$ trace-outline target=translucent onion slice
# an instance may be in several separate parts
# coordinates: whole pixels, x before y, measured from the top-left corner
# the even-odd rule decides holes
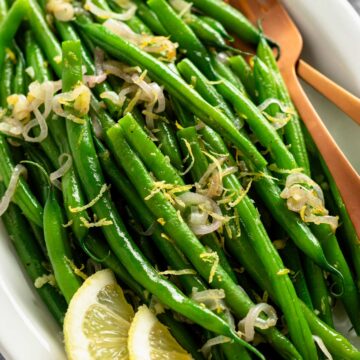
[[[328,224],[331,228],[334,233],[335,233],[336,230],[339,224],[338,225],[339,218],[336,216],[322,215],[322,216],[310,214],[311,215],[305,215],[304,217],[304,221],[307,222],[311,222],[317,224],[317,225],[322,224]]]
[[[293,173],[289,175],[288,175],[286,179],[286,182],[285,187],[289,188],[290,187],[295,184],[307,184],[311,186],[316,192],[319,198],[324,202],[324,199],[323,192],[319,185],[307,175],[302,173]]]
[[[107,77],[108,76],[104,73],[103,73],[99,75],[87,75],[83,76],[83,79],[86,84],[91,88],[95,87],[96,85],[101,83],[105,81]]]
[[[211,349],[214,346],[221,344],[227,343],[231,341],[231,339],[222,335],[215,337],[210,339],[204,344],[200,350],[206,358],[208,359],[210,355]]]
[[[101,9],[92,2],[93,1],[87,0],[84,6],[84,9],[90,12],[94,15],[102,19],[114,19],[122,21],[126,21],[131,19],[134,15],[136,11],[137,8],[135,4],[131,4],[128,9],[122,13],[117,13],[110,11]]]
[[[46,8],[48,12],[53,13],[54,17],[58,20],[63,22],[67,22],[72,20],[74,18],[75,12],[74,8],[70,2],[65,0],[50,0],[47,4]]]
[[[180,17],[181,17],[188,14],[189,13],[191,13],[192,4],[193,3],[182,0],[169,0],[170,4],[178,13]]]
[[[7,104],[12,107],[12,116],[15,120],[20,121],[27,119],[29,117],[31,109],[30,108],[30,103],[25,95],[19,94],[14,94],[7,97]]]
[[[138,38],[139,34],[135,33],[129,26],[124,23],[120,21],[116,21],[112,19],[109,19],[103,23],[103,26],[107,28],[113,32],[120,37],[132,42],[136,42]]]
[[[283,103],[279,100],[275,98],[268,98],[262,103],[258,106],[258,108],[261,112],[267,109],[270,105],[275,104],[279,106],[280,110],[284,113],[292,113],[292,111],[290,108],[286,107],[284,103]]]
[[[90,105],[91,93],[88,87],[82,84],[73,89],[71,92],[61,93],[55,96],[52,100],[52,109],[58,116],[63,117],[69,117],[70,113],[62,108],[64,105],[68,105],[73,101],[73,107],[77,112],[79,117],[86,115],[90,109]]]
[[[262,329],[267,329],[276,325],[278,317],[274,308],[268,304],[264,303],[259,303],[251,308],[245,318],[240,321],[238,326],[241,332],[243,332],[246,341],[253,341],[255,334],[255,327]],[[268,319],[259,318],[260,313],[265,313]]]
[[[67,153],[64,153],[59,156],[58,160],[60,165],[62,165],[58,169],[51,173],[50,174],[49,179],[50,177],[50,182],[60,189],[61,189],[61,185],[58,179],[59,179],[65,174],[68,172],[72,165],[72,159],[71,155]]]
[[[16,191],[17,186],[20,176],[27,173],[26,169],[23,165],[19,164],[14,167],[9,183],[9,184],[0,202],[0,216],[4,214],[4,213],[7,209]]]
[[[135,33],[132,29],[125,24],[119,21],[113,19],[109,19],[102,24],[120,37],[128,41],[141,48],[143,51],[151,53],[161,55],[160,59],[170,62],[174,61],[176,57],[176,49],[178,44],[170,41],[167,37],[161,36],[156,36],[145,34],[139,34]]]
[[[323,341],[319,336],[313,335],[313,338],[315,342],[318,346],[325,356],[327,360],[333,360],[333,358],[332,356],[326,347]]]
[[[178,197],[185,207],[201,206],[201,210],[206,213],[214,219],[210,224],[208,221],[208,216],[202,224],[199,224],[197,220],[196,223],[190,221],[195,219],[190,215],[188,219],[187,224],[196,235],[203,235],[214,232],[222,225],[222,221],[220,219],[222,215],[220,207],[210,198],[203,195],[191,192],[186,192],[178,196]],[[196,219],[200,218],[197,215],[195,218]],[[192,207],[192,213],[194,210]],[[196,210],[197,213],[200,210]]]
[[[210,289],[202,291],[194,291],[197,289],[193,289],[191,296],[191,298],[195,301],[200,304],[204,304],[208,309],[213,310],[221,310],[225,309],[225,304],[223,300],[225,299],[225,293],[223,289]]]
[[[104,72],[103,67],[105,57],[105,53],[104,52],[101,48],[97,47],[96,47],[94,51],[94,57],[95,69],[95,73],[96,75],[100,75]]]
[[[26,124],[23,128],[22,134],[25,141],[30,142],[42,142],[48,135],[48,127],[46,121],[46,119],[42,113],[37,108],[33,110],[35,117],[36,118],[32,120]],[[40,131],[39,135],[34,137],[30,136],[29,135],[30,130],[38,126],[40,127]]]

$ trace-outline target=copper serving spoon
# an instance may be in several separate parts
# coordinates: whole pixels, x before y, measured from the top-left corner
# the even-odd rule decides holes
[[[360,177],[339,148],[325,126],[309,100],[299,82],[296,72],[303,43],[301,35],[299,31],[282,5],[276,0],[231,0],[230,3],[241,11],[254,23],[261,19],[263,29],[266,35],[277,42],[281,48],[281,54],[278,64],[282,75],[285,81],[293,101],[303,121],[311,135],[326,163],[337,185],[355,228],[358,235],[360,238]]]

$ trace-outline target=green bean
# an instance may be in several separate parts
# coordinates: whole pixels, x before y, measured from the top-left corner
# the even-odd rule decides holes
[[[54,35],[48,27],[44,17],[38,3],[34,0],[26,0],[28,4],[29,9],[28,14],[30,24],[36,39],[46,55],[47,60],[58,76],[61,74],[62,68],[61,62],[58,61],[59,57],[61,54],[61,48],[56,39]]]
[[[245,88],[247,92],[253,100],[257,100],[257,96],[255,84],[254,74],[251,68],[248,64],[244,57],[240,55],[236,55],[228,58],[228,64],[234,73],[239,77]]]
[[[151,30],[135,15],[134,15],[129,19],[125,21],[124,22],[135,32],[141,34],[151,34]],[[94,4],[103,9],[107,11],[111,11],[111,10],[117,13],[122,13],[123,11],[122,7],[117,3],[113,1],[108,2],[104,0],[94,0]],[[103,22],[103,19],[99,18],[99,22]]]
[[[32,163],[28,163],[28,171],[30,176],[29,181],[30,186],[36,196],[39,200],[43,207],[48,196],[49,189],[50,185],[49,178],[48,174],[53,171],[52,165],[47,157],[37,148],[24,144],[25,155],[27,160]]]
[[[14,204],[10,204],[6,212],[2,215],[2,219],[18,255],[22,263],[32,282],[33,282],[45,275],[47,271],[44,266],[45,259],[39,247],[34,240],[34,236],[29,229],[29,224],[21,213],[18,207]],[[67,306],[63,297],[54,286],[45,283],[43,286],[35,288],[57,322],[62,325]],[[1,191],[4,192],[4,186],[1,184]]]
[[[356,331],[360,332],[360,322],[358,321],[360,316],[360,302],[357,290],[349,268],[340,249],[335,236],[333,235],[329,225],[321,224],[318,226],[314,225],[310,226],[312,232],[316,235],[320,242],[326,257],[329,261],[331,265],[336,267],[342,276],[333,278],[335,282],[341,289],[343,284],[342,300]],[[258,51],[259,56],[268,66],[272,70],[277,81],[280,100],[285,102],[287,106],[293,106],[277,67],[276,63],[271,50],[264,39],[259,42]],[[303,159],[301,165],[305,173],[309,174],[308,160],[304,140],[298,119],[293,118],[285,127],[285,136],[287,136],[287,132],[286,128],[290,122],[289,133],[297,138],[291,141],[291,148],[294,155]],[[283,158],[283,166],[288,169],[292,169],[293,165],[288,159]],[[280,162],[276,163],[280,166]]]
[[[109,248],[103,241],[101,241],[96,237],[89,235],[85,239],[85,245],[88,250],[97,257],[101,259],[101,263],[106,267],[110,268],[115,274],[119,280],[123,283],[144,301],[146,298],[144,290],[134,279]]]
[[[35,79],[41,83],[42,83],[51,79],[50,69],[45,65],[45,60],[41,51],[41,50],[37,44],[31,31],[27,31],[25,34],[25,46],[26,60],[27,66],[32,68],[34,71]]]
[[[161,35],[166,35],[166,31],[161,24],[155,13],[141,0],[135,0],[134,3],[136,4],[137,8],[137,14],[139,17],[148,27],[154,34]]]
[[[258,152],[248,139],[245,139],[243,135],[239,133],[229,119],[205,101],[173,72],[165,65],[114,34],[103,26],[94,24],[84,24],[83,27],[88,34],[107,51],[115,57],[126,58],[131,64],[135,63],[147,69],[152,79],[165,85],[165,88],[198,116],[216,129],[223,131],[225,137],[240,149],[240,150],[260,167],[265,166],[266,162],[264,158]]]
[[[304,274],[303,269],[298,251],[295,245],[289,240],[286,243],[285,247],[279,251],[280,254],[285,264],[292,272],[289,278],[291,278],[298,296],[310,309],[313,309],[312,298],[311,300],[310,294],[305,278]]]
[[[0,3],[0,23],[2,22],[6,15],[8,10],[8,8],[6,0],[1,0]]]
[[[228,34],[228,33],[222,24],[218,21],[211,17],[205,16],[201,15],[203,16],[199,16],[200,18],[215,30],[224,38],[227,40],[232,41],[234,41],[234,38]]]
[[[251,43],[256,44],[260,41],[260,33],[249,21],[242,13],[233,7],[226,3],[219,0],[194,0],[192,2],[196,8],[197,8],[207,15],[221,22],[224,27],[238,36],[239,38]]]
[[[137,151],[140,157],[159,180],[172,184],[185,185],[181,177],[167,160],[161,153],[155,145],[137,123],[130,118],[125,118],[121,121],[124,126],[124,132],[126,137],[129,142]],[[201,242],[217,253],[219,257],[219,263],[234,282],[236,282],[236,277],[220,245],[218,240],[214,234],[208,234],[201,237]],[[196,163],[198,159],[194,158]],[[187,150],[186,145],[185,148]]]
[[[286,140],[288,144],[292,144],[290,150],[294,157],[298,166],[302,167],[305,174],[310,174],[310,168],[303,135],[301,129],[299,117],[293,105],[286,87],[276,63],[272,50],[268,45],[265,39],[262,37],[259,42],[257,50],[257,55],[271,70],[277,84],[278,92],[278,98],[295,113],[291,116],[291,119],[284,128]]]
[[[325,175],[329,185],[331,193],[335,203],[336,209],[340,216],[341,225],[339,229],[340,233],[343,234],[343,238],[349,250],[350,255],[352,259],[352,264],[354,267],[358,285],[360,289],[360,242],[353,225],[340,194],[335,182],[326,164],[320,154],[318,154],[319,159],[322,169],[322,170]]]
[[[248,197],[245,196],[236,206],[237,214],[241,220],[246,232],[252,235],[248,237],[253,247],[261,256],[262,262],[267,272],[282,310],[287,320],[290,335],[295,345],[301,354],[307,358],[317,357],[314,345],[312,341],[310,331],[299,307],[299,303],[295,301],[296,295],[294,288],[288,276],[277,275],[284,267],[279,255],[273,246],[260,220],[258,211]],[[228,155],[227,149],[221,138],[208,128],[204,128],[200,132],[211,150],[218,154]],[[239,194],[243,192],[241,185],[233,173],[223,179],[224,186]],[[302,334],[302,339],[299,341],[299,334]],[[301,322],[301,331],[298,327]]]
[[[284,168],[290,163],[293,167],[297,166],[293,157],[284,144],[274,128],[268,122],[253,103],[240,91],[234,87],[231,83],[223,81],[215,86],[224,98],[233,104],[238,114],[242,116],[250,126],[263,145],[269,149],[270,153],[277,163],[280,168]],[[185,75],[187,81],[191,71],[187,70],[182,72],[183,76]],[[181,71],[180,66],[179,69]]]
[[[307,282],[310,292],[314,309],[318,313],[318,317],[328,325],[333,328],[334,328],[332,316],[332,300],[328,290],[326,284],[323,271],[308,258],[305,256],[303,259],[305,274]]]
[[[61,208],[56,198],[54,190],[51,190],[45,205],[44,212],[44,230],[46,246],[50,261],[53,268],[55,278],[58,285],[67,302],[69,303],[71,299],[80,286],[82,281],[75,275],[73,267],[74,267],[70,247],[64,227],[64,220]]]
[[[28,9],[28,5],[27,0],[16,0],[12,5],[6,15],[0,23],[0,72],[3,72],[2,68],[4,64],[6,52],[6,48],[10,46],[13,39]],[[4,6],[2,10],[4,12]]]
[[[343,359],[360,359],[360,353],[347,339],[323,322],[300,300],[301,311],[302,311],[308,323],[313,334],[319,336],[324,342],[327,348],[336,358]],[[247,245],[245,241],[234,243],[234,239],[233,239],[227,243],[227,246],[231,246],[231,251],[233,255],[237,257],[246,270],[262,289],[266,290],[272,299],[277,304],[277,300],[272,289],[272,283],[269,281],[268,276],[263,267],[258,265],[261,264],[261,258]],[[243,233],[242,233],[242,237],[248,235]]]
[[[165,237],[163,231],[156,222],[155,218],[147,208],[143,200],[139,197],[130,181],[129,181],[127,177],[117,166],[110,154],[100,142],[95,139],[100,162],[102,167],[116,189],[123,197],[140,223],[147,229],[152,229],[152,233],[150,237],[155,243],[155,244],[171,267],[178,270],[189,268],[192,266],[191,265],[177,247]],[[196,275],[184,275],[179,278],[179,281],[187,293],[191,293],[192,289],[205,287],[203,281]]]
[[[259,140],[261,144],[269,150],[271,156],[279,168],[289,168],[290,163],[292,168],[296,168],[297,166],[293,155],[289,151],[274,128],[265,118],[254,104],[240,91],[235,88],[231,83],[223,81],[223,83],[217,84],[215,86],[224,98],[233,105],[237,113],[243,117]]]
[[[21,209],[27,218],[32,221],[37,225],[42,227],[42,207],[31,192],[26,182],[23,177],[20,177],[18,183],[16,191],[14,195],[13,200]],[[7,187],[8,186],[11,176],[14,170],[14,166],[9,146],[6,138],[2,135],[0,135],[0,172]],[[1,95],[6,97],[5,98],[11,94],[11,89],[7,85],[5,89],[6,92]],[[1,78],[4,79],[3,73],[1,73]],[[3,97],[0,99],[3,101]],[[2,70],[4,73],[4,68]]]
[[[200,254],[206,254],[206,250],[200,243],[184,222],[179,219],[176,211],[162,193],[157,193],[146,201],[146,205],[156,217],[162,217],[165,222],[163,227],[166,233],[171,234],[171,237],[186,255],[198,271],[204,278],[208,279],[212,267],[211,263],[205,261],[201,258]],[[111,148],[116,159],[126,172],[141,197],[147,197],[154,188],[154,182],[141,162],[126,142],[120,124],[124,124],[124,117],[120,122],[108,131],[108,136],[113,143]],[[226,294],[227,302],[238,317],[242,317],[246,315],[252,304],[250,300],[244,292],[236,285],[232,282],[225,271],[219,265],[216,269],[211,286],[223,288]],[[285,351],[290,351],[293,349],[286,339],[274,329],[271,328],[266,330],[260,330],[280,352]],[[120,156],[115,150],[122,148]],[[126,116],[128,119],[131,115]]]
[[[86,211],[82,211],[75,213],[71,212],[69,208],[76,208],[81,207],[86,203],[75,172],[72,166],[62,177],[62,186],[65,209],[67,217],[71,223],[72,229],[77,239],[81,241],[89,231],[83,225],[81,218],[89,219]],[[40,143],[45,152],[51,160],[54,167],[60,166],[58,158],[60,154],[66,153],[70,154],[70,150],[67,139],[64,119],[60,119],[56,116],[52,115],[48,122],[50,132],[45,140]],[[43,66],[45,60],[39,47],[29,31],[26,35],[27,58],[34,70],[35,77],[39,82],[50,81],[50,74],[47,68]]]
[[[322,175],[321,172],[324,173],[329,184],[331,193],[335,203],[337,211],[339,211],[341,220],[343,223],[339,230],[344,230],[344,238],[346,241],[353,261],[352,261],[358,283],[360,278],[360,265],[359,267],[360,251],[359,240],[355,230],[342,199],[338,189],[337,188],[334,180],[324,160],[318,151],[305,126],[303,129],[307,147],[313,158],[311,165],[316,176]],[[338,245],[335,245],[334,249],[338,249]],[[328,251],[332,250],[329,246]],[[316,163],[318,159],[319,164]],[[321,166],[322,172],[320,169]],[[343,258],[342,253],[341,256]]]
[[[199,65],[208,76],[212,75],[215,76],[211,63],[209,54],[204,46],[196,36],[189,26],[188,27],[179,15],[177,14],[165,0],[149,0],[148,4],[150,7],[156,14],[172,40],[177,42],[186,53],[187,56],[190,60]]]
[[[190,167],[192,161],[190,155],[187,161],[189,166],[191,175],[194,182],[198,182],[206,171],[208,167],[208,162],[203,153],[204,150],[202,149],[198,140],[198,135],[195,126],[188,126],[190,127],[183,128],[177,131],[177,136],[179,140],[182,150],[184,154],[189,154],[189,150],[186,145],[188,144],[190,147],[193,155],[194,161],[193,165]]]
[[[257,192],[259,193],[266,205],[271,211],[277,222],[279,222],[300,249],[304,252],[323,268],[329,271],[339,273],[326,260],[325,256],[318,241],[311,232],[307,226],[300,221],[297,215],[288,210],[285,203],[280,197],[280,190],[264,169],[265,173],[264,176],[257,180],[254,184]],[[188,80],[195,76],[197,80],[195,84],[195,89],[208,101],[214,105],[219,105],[219,95],[214,94],[212,87],[206,83],[206,78],[187,60],[183,60],[178,65],[179,70],[186,80]],[[252,168],[250,161],[245,157],[249,167]]]
[[[113,205],[108,193],[106,191],[92,207],[99,219],[105,218],[113,223],[108,226],[103,226],[102,230],[116,256],[120,258],[134,278],[138,282],[159,298],[161,302],[201,325],[209,330],[229,337],[237,343],[241,344],[262,358],[261,353],[238,337],[223,320],[186,297],[175,287],[169,282],[160,276],[150,265],[139,251],[128,234],[122,221]],[[83,124],[76,124],[72,122],[67,122],[67,132],[75,164],[77,168],[87,196],[89,200],[95,199],[104,187],[104,181],[92,139],[88,120]],[[64,55],[65,72],[68,67],[81,67],[80,44],[75,42],[63,42]],[[72,78],[72,84],[77,83],[78,79]]]
[[[310,227],[312,231],[319,239],[329,262],[335,267],[340,270],[343,276],[343,280],[337,277],[333,277],[334,282],[339,292],[340,290],[340,296],[339,296],[343,303],[346,311],[357,334],[360,334],[360,303],[358,291],[349,268],[340,248],[336,238],[330,227],[324,224],[317,225],[313,224]]]
[[[215,29],[200,17],[190,13],[183,16],[184,20],[190,27],[196,35],[201,41],[205,46],[211,46],[221,50],[227,50],[236,53],[242,52],[239,49],[229,46],[226,42],[221,34]]]
[[[12,90],[13,88],[13,93],[18,94],[25,94],[26,92],[26,85],[25,66],[25,62],[24,57],[22,53],[16,44],[14,42],[14,46],[16,57],[16,62],[13,81]]]
[[[266,64],[262,61],[261,61],[259,57],[254,57],[254,67],[253,71],[256,89],[258,94],[258,98],[259,104],[261,104],[268,99],[277,99],[278,92],[277,88],[277,84],[275,83],[274,78],[270,72],[270,71]],[[268,106],[264,111],[268,114],[273,117],[280,111],[279,105],[273,103]]]
[[[199,94],[207,101],[212,105],[218,107],[235,125],[238,129],[242,128],[244,123],[242,118],[235,116],[227,104],[222,97],[211,84],[206,78],[195,66],[190,60],[184,59],[177,64],[177,68],[182,77],[189,83],[194,80],[194,87]]]
[[[344,337],[314,315],[311,310],[307,308],[305,304],[301,303],[301,307],[304,314],[314,335],[319,336],[324,342],[328,350],[333,354],[335,358],[342,359],[356,360],[360,359],[360,352]]]
[[[180,140],[183,140],[180,143],[184,154],[188,159],[190,163],[189,166],[191,166],[190,170],[192,178],[195,183],[199,181],[207,169],[209,164],[199,145],[198,139],[198,135],[196,131],[195,127],[187,127],[189,128],[182,129],[177,132],[177,135]],[[219,257],[219,263],[224,269],[235,283],[237,283],[237,279],[235,274],[233,270],[226,257],[224,250],[219,241],[218,237],[214,234],[208,234],[201,237],[200,240],[204,245],[209,247],[209,248],[217,253]],[[190,147],[194,162],[192,166],[190,161],[191,157],[189,150],[186,144]]]
[[[33,4],[34,0],[28,0],[30,3],[30,8],[31,26],[36,38],[45,54],[48,59],[51,59],[50,64],[57,75],[61,77],[62,66],[60,61],[61,57],[61,48],[57,40],[46,24],[41,10],[37,4]],[[78,40],[79,36],[73,27],[69,22],[62,22],[55,19],[55,26],[63,41],[70,40]],[[88,73],[93,75],[95,71],[95,67],[89,55],[84,47],[82,47],[82,57]],[[96,85],[94,89],[98,95],[105,91],[112,90],[106,82]],[[120,109],[107,99],[103,99],[112,115],[119,113]],[[92,105],[96,100],[92,99]]]
[[[159,121],[157,125],[158,130],[155,135],[160,142],[160,146],[161,152],[165,155],[169,157],[171,163],[177,170],[182,171],[183,165],[178,144],[172,128],[170,124],[165,121]]]
[[[6,109],[7,105],[7,97],[13,94],[12,87],[12,82],[14,74],[14,64],[13,62],[7,54],[5,59],[3,67],[1,70],[0,94],[0,96],[1,107]]]
[[[183,127],[192,126],[194,122],[194,115],[184,107],[182,105],[176,98],[172,97],[171,98],[171,105],[173,110],[176,115],[178,122],[179,120],[179,125]]]
[[[211,51],[210,53],[212,65],[217,74],[220,79],[225,79],[229,82],[237,89],[243,93],[247,95],[246,92],[245,88],[240,79],[240,78],[236,77],[230,68],[227,66],[221,61],[220,62],[219,56],[215,51]],[[221,82],[221,80],[218,81]]]

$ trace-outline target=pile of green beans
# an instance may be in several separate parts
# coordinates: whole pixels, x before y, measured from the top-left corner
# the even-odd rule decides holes
[[[2,217],[19,258],[32,282],[55,278],[36,289],[60,327],[68,304],[86,277],[94,271],[93,265],[112,269],[121,285],[141,303],[150,303],[153,296],[168,309],[159,318],[194,359],[205,359],[199,350],[206,341],[222,334],[232,341],[211,347],[211,358],[217,360],[249,359],[253,358],[313,360],[322,358],[313,336],[319,337],[335,359],[360,359],[360,352],[341,334],[334,329],[333,306],[341,301],[356,334],[360,335],[360,253],[359,240],[331,175],[297,113],[280,73],[272,48],[277,45],[267,38],[236,9],[221,0],[196,0],[191,3],[162,0],[132,0],[137,8],[134,16],[123,23],[134,33],[147,41],[171,41],[177,43],[176,56],[171,63],[147,50],[147,46],[116,34],[103,25],[104,19],[85,11],[76,11],[73,20],[61,22],[54,13],[51,27],[46,21],[46,1],[16,0],[9,6],[5,0],[0,0],[0,107],[5,118],[11,115],[10,94],[26,95],[30,84],[61,80],[63,93],[69,93],[85,82],[83,74],[94,77],[105,63],[94,60],[96,51],[121,70],[115,59],[134,71],[141,69],[141,80],[132,80],[140,92],[146,92],[138,81],[155,82],[164,94],[165,108],[161,113],[153,113],[154,129],[147,124],[148,108],[130,92],[121,104],[101,96],[105,92],[119,93],[127,85],[110,74],[90,88],[89,112],[79,115],[71,101],[63,106],[77,121],[60,117],[51,111],[47,119],[48,136],[38,144],[5,132],[0,134],[0,193],[4,194],[17,164],[22,163],[28,170],[28,176],[20,176],[12,200]],[[297,213],[290,211],[281,195],[287,176],[295,171],[311,176],[323,187],[326,208],[340,217],[339,241],[329,225],[305,223]],[[237,322],[243,319],[261,302],[267,302],[276,309],[279,320],[276,325],[255,328],[257,341],[249,342],[238,332]],[[186,207],[181,198],[195,193],[209,199],[218,212],[208,211],[205,227],[220,222],[213,230],[198,235],[190,219],[194,217],[196,204]],[[223,290],[225,307],[213,310],[193,300],[194,292],[212,293],[212,289]],[[56,183],[50,181],[50,173],[59,168],[62,153],[71,158],[71,165]],[[97,0],[93,3],[110,14],[125,10],[115,1]],[[238,37],[255,48],[253,56],[233,47],[234,37]],[[286,123],[278,129],[273,124],[285,108]],[[106,225],[85,226],[94,220],[106,220]],[[161,274],[160,269],[172,270],[174,275],[168,277]],[[36,125],[30,133],[37,136],[41,129]],[[181,316],[190,320],[182,323],[174,319]],[[270,103],[265,110],[258,109],[265,101]],[[266,322],[267,314],[260,314],[261,321]],[[210,194],[211,186],[216,188],[215,194]]]

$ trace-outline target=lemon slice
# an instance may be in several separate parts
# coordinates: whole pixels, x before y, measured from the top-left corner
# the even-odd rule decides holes
[[[129,360],[189,360],[193,358],[176,342],[176,341],[169,332],[168,328],[161,324],[153,313],[144,305],[139,308],[131,324],[128,341]]]
[[[97,272],[88,278],[78,290],[75,294],[70,303],[64,321],[64,329],[65,347],[68,359],[73,360],[109,360],[107,359],[125,360],[129,359],[127,347],[128,334],[131,322],[134,316],[134,312],[131,306],[127,303],[122,290],[117,283],[113,274],[108,268]]]

